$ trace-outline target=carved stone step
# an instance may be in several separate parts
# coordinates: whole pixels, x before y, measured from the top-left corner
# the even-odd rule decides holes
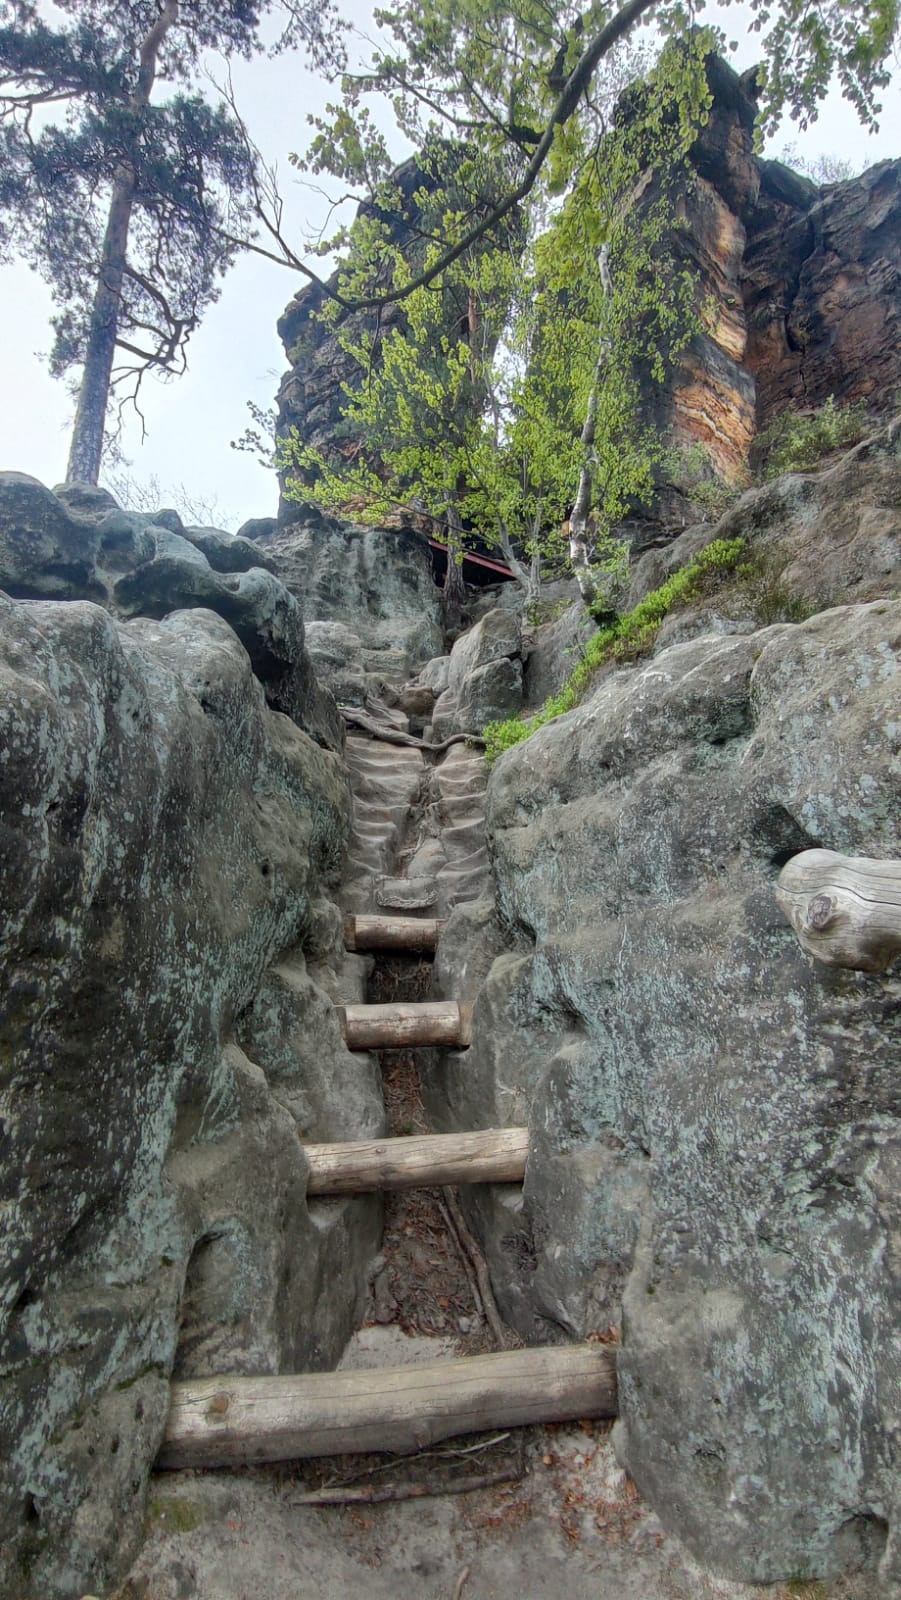
[[[384,877],[376,887],[375,894],[376,905],[385,909],[403,911],[424,910],[434,905],[438,898],[438,888],[432,880],[418,878],[392,878]]]

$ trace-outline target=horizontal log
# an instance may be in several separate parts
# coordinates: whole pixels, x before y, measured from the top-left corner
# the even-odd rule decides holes
[[[294,1376],[224,1377],[176,1382],[171,1385],[171,1406],[158,1466],[164,1468],[209,1467],[379,1451],[406,1454],[463,1433],[543,1422],[608,1417],[616,1414],[615,1352],[608,1346],[578,1345],[523,1349],[483,1356],[379,1369]]]
[[[448,1135],[422,1135],[331,1144],[304,1145],[304,1151],[310,1167],[308,1193],[319,1195],[349,1194],[366,1191],[494,1182],[521,1182],[524,1176],[529,1144],[528,1128],[506,1128],[455,1133]]]
[[[356,1004],[337,1008],[346,1044],[350,1050],[381,1049],[402,1049],[423,1045],[441,1045],[463,1049],[470,1045],[472,1034],[471,1009],[454,1001],[377,1004],[372,1005]]]
[[[782,868],[775,890],[777,902],[791,924],[803,949],[827,965],[873,973],[884,972],[901,952],[901,861],[845,856],[829,850],[817,849],[798,853]]]
[[[440,930],[446,924],[436,919],[396,916],[352,916],[345,917],[344,926],[345,947],[351,951],[369,951],[390,950],[432,952],[436,949]]]

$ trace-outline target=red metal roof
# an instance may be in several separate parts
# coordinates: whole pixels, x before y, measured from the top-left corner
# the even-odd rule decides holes
[[[464,563],[471,563],[497,572],[508,578],[513,578],[513,574],[508,565],[464,549],[463,556]],[[430,537],[428,541],[430,547],[446,554],[447,545]]]

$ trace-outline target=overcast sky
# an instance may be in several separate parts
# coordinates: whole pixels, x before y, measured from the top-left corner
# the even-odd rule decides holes
[[[140,482],[154,476],[165,491],[183,485],[190,497],[217,508],[213,520],[234,530],[248,517],[274,514],[278,498],[274,475],[229,447],[248,422],[247,401],[269,408],[286,364],[275,322],[301,281],[285,269],[245,256],[225,278],[220,299],[208,312],[190,344],[188,375],[165,384],[149,379],[142,393],[148,436],[142,445],[139,428],[130,423],[124,441],[131,477]],[[51,343],[49,295],[39,276],[22,266],[0,268],[0,348],[2,352],[0,444],[0,467],[23,471],[52,486],[64,475],[73,405],[64,384],[49,377],[43,357]],[[301,185],[285,157],[303,146],[307,137],[306,114],[323,106],[331,91],[295,58],[234,64],[236,95],[253,134],[267,158],[277,160],[293,224],[297,228],[321,226],[323,201]],[[901,153],[901,86],[896,82],[884,97],[880,134],[868,136],[839,95],[832,97],[811,130],[801,137],[790,123],[771,142],[766,153],[777,156],[788,142],[807,160],[821,153],[841,156],[860,168]],[[371,37],[373,30],[365,0],[340,7]],[[750,36],[731,59],[740,70],[755,60],[755,39]],[[724,25],[735,33],[742,24],[738,6],[724,13]]]

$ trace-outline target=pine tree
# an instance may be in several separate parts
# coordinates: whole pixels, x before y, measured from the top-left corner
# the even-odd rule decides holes
[[[48,21],[34,0],[0,0],[0,251],[22,256],[42,272],[58,308],[50,367],[57,376],[82,367],[67,478],[97,482],[112,387],[137,402],[143,376],[150,368],[169,373],[184,370],[187,342],[236,252],[238,238],[252,229],[250,204],[255,156],[230,106],[210,104],[195,88],[204,52],[249,56],[262,48],[261,27],[268,13],[281,13],[284,27],[276,49],[302,42],[322,61],[334,18],[327,0],[142,0],[128,5],[105,0],[57,0],[58,20]]]

